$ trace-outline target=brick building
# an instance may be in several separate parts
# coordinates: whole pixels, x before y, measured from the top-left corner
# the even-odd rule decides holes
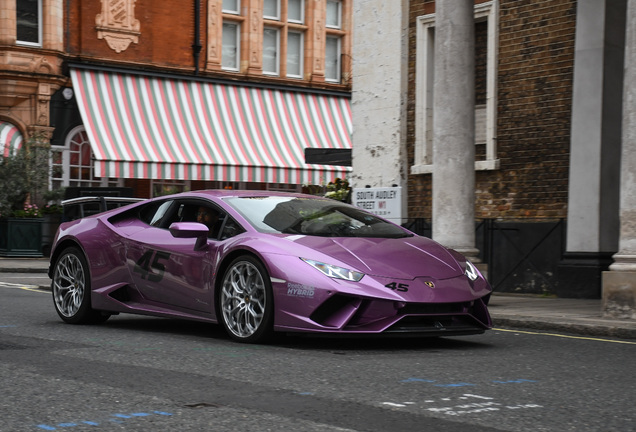
[[[629,58],[635,48],[630,40],[636,7],[632,0],[566,0],[443,2],[428,0],[388,2],[369,0],[354,3],[353,124],[353,187],[400,187],[405,190],[403,207],[410,226],[487,264],[490,281],[498,291],[577,297],[603,298],[604,310],[609,314],[632,317],[636,306],[636,276],[633,219],[634,195],[632,148],[633,106],[628,83],[633,72]]]
[[[191,1],[157,0],[0,0],[0,134],[2,146],[20,146],[36,137],[43,145],[51,145],[52,157],[51,187],[86,186],[132,187],[136,196],[147,197],[174,191],[215,187],[299,190],[302,184],[315,184],[348,175],[349,167],[304,162],[306,149],[351,149],[351,0],[195,0]]]

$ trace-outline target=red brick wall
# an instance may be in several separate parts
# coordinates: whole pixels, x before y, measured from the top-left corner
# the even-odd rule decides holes
[[[498,112],[497,155],[501,162],[500,169],[495,171],[479,171],[476,175],[476,218],[528,219],[565,218],[567,214],[568,174],[576,5],[576,0],[501,0],[499,18]],[[432,10],[431,1],[412,1],[410,10],[409,59],[409,96],[407,138],[409,165],[413,164],[414,157],[415,67],[415,48],[416,18]],[[431,174],[409,176],[409,217],[431,218]]]
[[[137,0],[134,9],[135,18],[140,21],[140,29],[139,42],[130,44],[126,50],[117,53],[109,47],[105,40],[97,39],[96,18],[102,8],[102,2],[72,0],[69,9],[69,54],[80,55],[86,59],[103,59],[132,63],[152,63],[163,66],[194,68],[192,46],[194,39],[194,1],[156,0]],[[201,44],[205,46],[204,25],[206,21],[207,3],[201,1]]]

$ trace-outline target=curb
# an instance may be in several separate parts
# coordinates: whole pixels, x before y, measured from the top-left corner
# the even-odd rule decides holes
[[[17,267],[14,267],[10,268],[0,268],[0,273],[46,273],[48,272],[48,268],[27,268],[29,267],[21,268]]]

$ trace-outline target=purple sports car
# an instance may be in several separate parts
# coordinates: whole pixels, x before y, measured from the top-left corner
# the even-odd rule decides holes
[[[51,255],[50,275],[55,308],[63,321],[70,323],[98,323],[119,312],[197,320],[221,324],[233,339],[243,342],[263,342],[275,332],[297,332],[348,335],[372,334],[441,336],[483,333],[492,326],[487,306],[492,289],[473,264],[456,252],[360,209],[337,201],[307,195],[270,192],[209,190],[185,193],[143,201],[63,224],[57,234]]]

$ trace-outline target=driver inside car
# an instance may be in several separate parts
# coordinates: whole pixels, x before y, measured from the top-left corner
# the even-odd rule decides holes
[[[219,213],[209,208],[204,206],[200,206],[197,211],[196,215],[197,219],[197,222],[202,223],[208,227],[210,231],[209,237],[213,237],[216,233],[214,231],[219,220]]]

